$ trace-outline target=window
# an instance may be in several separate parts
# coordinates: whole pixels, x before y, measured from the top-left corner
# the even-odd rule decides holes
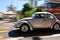
[[[35,17],[36,18],[41,18],[41,15],[40,14],[36,14]]]
[[[36,14],[35,18],[45,18],[45,14]]]
[[[46,18],[50,19],[55,17],[52,16],[54,15],[46,14],[46,16],[45,14]]]
[[[34,18],[35,14],[31,14],[33,15],[30,17]]]
[[[47,6],[47,8],[60,8],[60,3],[48,3]]]

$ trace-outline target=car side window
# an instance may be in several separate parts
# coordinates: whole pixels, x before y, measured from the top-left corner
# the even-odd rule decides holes
[[[45,18],[45,15],[43,14],[37,14],[36,13],[35,18]]]
[[[54,18],[52,15],[48,14],[46,14],[46,18],[49,19]]]
[[[47,14],[45,15],[48,20],[50,17],[50,16],[51,15]]]
[[[41,14],[41,18],[45,18],[45,14]]]
[[[52,15],[50,15],[50,19],[53,19],[55,17]]]
[[[41,18],[41,15],[40,14],[36,14],[35,17],[36,18]]]

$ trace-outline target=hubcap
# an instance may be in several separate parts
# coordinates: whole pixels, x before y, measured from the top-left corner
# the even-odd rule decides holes
[[[57,23],[54,27],[55,30],[59,30],[59,25]]]
[[[27,32],[28,30],[28,26],[27,25],[23,25],[21,28],[21,29],[23,32]]]

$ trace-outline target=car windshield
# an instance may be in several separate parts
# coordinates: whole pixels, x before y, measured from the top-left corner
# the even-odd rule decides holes
[[[31,14],[33,15],[30,17],[34,18],[35,14]]]

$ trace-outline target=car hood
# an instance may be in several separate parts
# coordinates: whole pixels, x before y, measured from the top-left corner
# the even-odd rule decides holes
[[[28,18],[19,19],[22,20],[29,20],[33,18],[31,17],[26,17]]]
[[[33,17],[29,17],[21,19],[20,20],[15,23],[18,24],[23,21],[31,20],[32,18]]]

